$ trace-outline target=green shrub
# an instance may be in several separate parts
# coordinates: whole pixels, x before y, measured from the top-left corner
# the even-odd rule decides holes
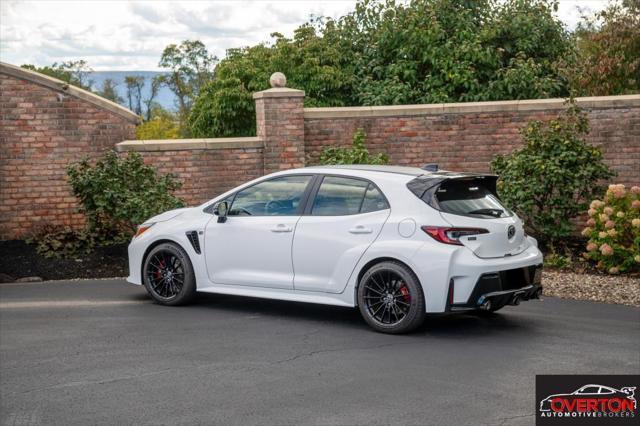
[[[141,156],[134,152],[125,157],[120,157],[114,152],[109,152],[92,166],[87,158],[69,167],[67,171],[73,192],[80,202],[81,210],[87,217],[89,231],[97,234],[102,242],[114,242],[127,240],[135,231],[136,226],[150,217],[165,211],[184,206],[183,201],[171,194],[182,185],[171,175],[159,175],[152,166],[145,165]]]
[[[136,138],[139,140],[162,139],[176,139],[180,137],[180,130],[179,121],[174,114],[160,107],[157,107],[152,110],[150,119],[144,122],[136,127]]]
[[[159,119],[152,119],[141,124],[136,129],[136,138],[139,140],[164,139],[177,139],[179,136],[179,128],[175,123],[169,122]]]
[[[492,170],[499,175],[498,190],[504,202],[524,220],[528,231],[553,248],[557,244],[567,240],[574,233],[574,225],[571,220],[585,210],[588,202],[603,191],[597,182],[612,177],[614,174],[602,160],[602,153],[600,149],[586,143],[584,137],[588,132],[588,119],[572,101],[569,108],[555,119],[548,122],[532,121],[521,131],[526,146],[508,155],[495,157],[491,164]]]
[[[545,267],[549,267],[561,269],[567,269],[573,266],[574,261],[570,253],[568,252],[564,254],[553,252],[548,254],[544,257],[544,261]]]
[[[588,211],[589,218],[586,226],[581,233],[589,239],[586,248],[585,258],[595,261],[598,268],[612,274],[634,272],[640,271],[640,187],[633,186],[629,192],[624,185],[610,185],[603,200],[593,200]]]
[[[321,155],[319,160],[320,164],[325,165],[356,164],[388,164],[388,159],[387,155],[382,153],[374,155],[370,154],[364,143],[365,138],[365,134],[362,129],[358,129],[354,135],[352,147],[348,148],[338,147],[330,147],[325,149]]]
[[[45,226],[34,233],[31,237],[26,240],[27,244],[36,244],[36,251],[41,255],[47,258],[61,258],[72,257],[81,254],[91,252],[95,244],[95,240],[93,235],[85,230],[79,231],[73,230],[69,228],[61,228],[50,226]]]

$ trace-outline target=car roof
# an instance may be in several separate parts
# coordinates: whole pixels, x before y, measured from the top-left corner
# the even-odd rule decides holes
[[[396,166],[386,165],[330,165],[328,166],[324,166],[310,167],[313,168],[319,168],[328,169],[328,171],[338,169],[355,170],[362,171],[379,172],[401,174],[413,176],[419,176],[429,172],[417,167]]]
[[[303,171],[308,172],[332,174],[338,171],[372,172],[398,175],[415,178],[420,176],[427,178],[435,178],[439,177],[450,178],[484,176],[492,176],[491,174],[467,172],[455,172],[443,170],[435,171],[429,171],[416,167],[385,165],[325,165],[321,166],[312,166],[304,168],[289,170],[289,172],[299,172]]]

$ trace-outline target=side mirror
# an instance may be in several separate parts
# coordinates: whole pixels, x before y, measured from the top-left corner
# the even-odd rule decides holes
[[[228,208],[228,204],[226,201],[222,201],[215,206],[214,210],[214,214],[218,216],[217,222],[220,223],[225,223],[227,219]]]

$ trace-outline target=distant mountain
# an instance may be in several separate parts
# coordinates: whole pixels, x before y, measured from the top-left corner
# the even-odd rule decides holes
[[[162,74],[161,72],[151,71],[95,71],[90,74],[90,78],[93,82],[91,90],[98,91],[102,89],[104,80],[111,79],[117,84],[116,88],[119,96],[123,99],[123,106],[128,107],[126,99],[126,86],[124,82],[126,76],[141,76],[145,78],[145,85],[143,89],[143,98],[147,97],[149,93],[151,84],[151,79],[156,76]],[[155,101],[159,103],[163,108],[174,111],[176,110],[176,98],[172,91],[166,87],[162,87],[157,96]]]

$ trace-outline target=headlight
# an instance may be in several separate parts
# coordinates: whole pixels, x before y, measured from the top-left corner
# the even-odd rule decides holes
[[[149,229],[155,224],[153,223],[146,223],[138,226],[135,236],[133,237],[136,238],[141,235]]]

